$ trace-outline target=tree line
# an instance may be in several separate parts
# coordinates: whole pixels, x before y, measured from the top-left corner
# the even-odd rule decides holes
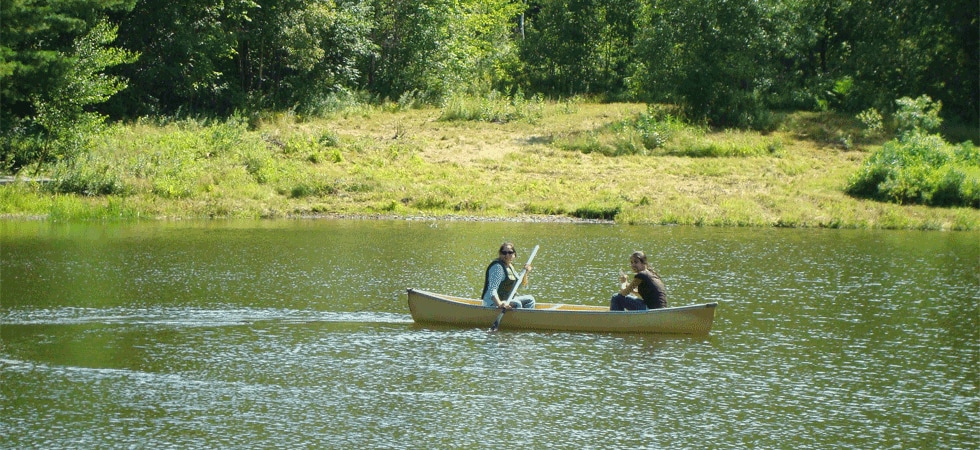
[[[978,2],[970,0],[438,0],[5,0],[0,6],[0,169],[15,170],[29,163],[68,157],[82,150],[104,119],[178,115],[221,116],[237,112],[292,109],[311,115],[326,111],[341,98],[437,104],[454,95],[483,96],[491,92],[564,98],[576,96],[674,104],[690,119],[714,125],[763,128],[770,125],[772,110],[892,111],[895,98],[926,95],[941,102],[947,118],[976,122],[980,105],[980,42]]]

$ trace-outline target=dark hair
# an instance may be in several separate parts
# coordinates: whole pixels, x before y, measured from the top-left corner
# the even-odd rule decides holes
[[[516,258],[516,250],[513,244],[509,242],[504,242],[500,247],[498,253],[503,253],[506,249],[510,248],[508,249],[514,252]]]
[[[635,259],[643,264],[646,269],[659,277],[659,275],[652,267],[648,262],[647,257],[644,252],[640,251],[634,251],[630,256],[631,260]]]

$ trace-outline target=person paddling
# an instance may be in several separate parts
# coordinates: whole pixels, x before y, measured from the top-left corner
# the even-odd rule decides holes
[[[498,258],[492,261],[488,266],[485,273],[485,281],[481,297],[483,301],[484,306],[511,309],[512,308],[528,308],[533,309],[535,305],[535,300],[533,296],[528,294],[516,296],[507,303],[507,299],[517,282],[517,276],[513,266],[513,261],[516,257],[516,252],[512,243],[507,242],[501,245]],[[530,272],[531,268],[530,264],[526,264],[525,268]]]

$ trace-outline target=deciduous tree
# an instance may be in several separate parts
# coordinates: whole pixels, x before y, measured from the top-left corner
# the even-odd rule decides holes
[[[0,118],[0,166],[15,172],[32,163],[40,164],[58,158],[71,158],[85,147],[104,119],[94,108],[125,87],[125,80],[107,74],[107,69],[133,61],[136,55],[112,46],[116,36],[116,27],[104,21],[104,14],[132,7],[129,1],[45,1],[11,0],[0,3]]]

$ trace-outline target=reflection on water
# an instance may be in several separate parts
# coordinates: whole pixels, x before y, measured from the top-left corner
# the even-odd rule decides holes
[[[676,448],[802,448],[975,448],[980,446],[978,388],[980,235],[965,233],[690,228],[591,225],[379,221],[266,221],[105,225],[25,223],[0,223],[0,396],[5,447],[224,447],[305,448],[383,447]],[[408,315],[404,292],[410,287],[475,297],[482,284],[482,271],[504,239],[517,243],[520,262],[532,245],[541,244],[528,290],[541,300],[606,304],[631,250],[646,250],[667,284],[671,305],[719,301],[713,333],[705,338],[552,332],[501,332],[415,325]]]

